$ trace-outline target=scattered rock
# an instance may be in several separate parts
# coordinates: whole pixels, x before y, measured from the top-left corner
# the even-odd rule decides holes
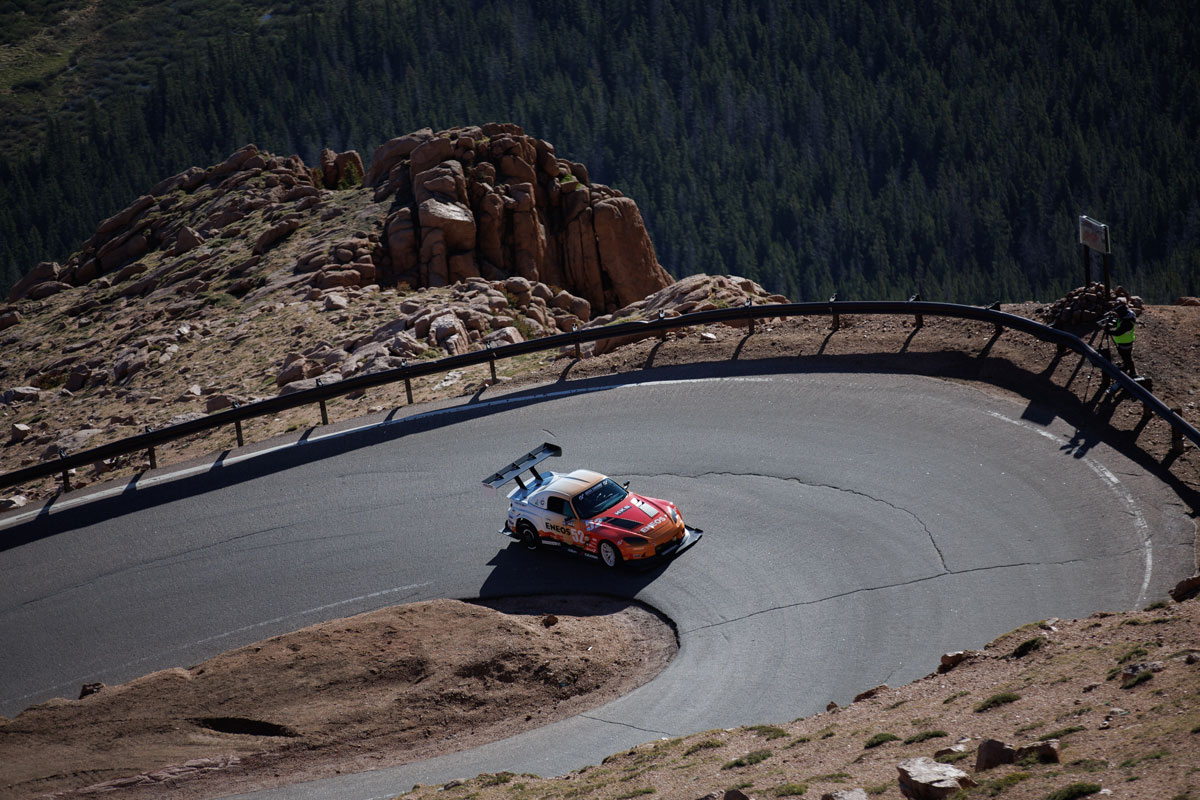
[[[325,311],[338,311],[347,309],[350,304],[348,299],[344,294],[332,292],[325,296],[323,307]]]
[[[41,392],[37,387],[27,386],[18,386],[6,390],[0,398],[5,405],[15,402],[36,402],[40,400],[41,396]]]
[[[256,255],[261,255],[282,239],[290,234],[299,227],[299,221],[294,219],[288,219],[274,225],[263,232],[256,241],[252,251]]]
[[[821,800],[868,800],[868,796],[865,790],[861,788],[856,788],[847,790],[836,790],[822,794]]]
[[[26,496],[18,494],[10,497],[0,498],[0,511],[6,511],[24,507],[29,502]]]
[[[172,253],[175,256],[180,256],[203,244],[205,240],[201,234],[191,227],[184,226],[178,235]]]
[[[18,324],[22,321],[22,317],[20,313],[14,310],[1,314],[0,315],[0,332]]]
[[[105,688],[105,684],[101,682],[82,683],[79,699],[81,700],[88,696],[96,694],[100,692]]]
[[[864,700],[872,698],[881,693],[890,691],[890,688],[885,684],[869,689],[855,696],[853,702],[857,703]]]
[[[1057,738],[1016,747],[994,739],[985,739],[978,747],[975,766],[975,772],[984,771],[1002,765],[1022,762],[1028,759],[1034,759],[1043,764],[1059,763],[1060,744]]]
[[[1176,602],[1183,602],[1199,595],[1200,595],[1200,574],[1198,574],[1179,582],[1169,593],[1172,599]]]
[[[236,401],[236,399],[226,394],[213,394],[206,399],[205,408],[206,413],[211,413],[233,407]]]
[[[968,655],[967,651],[955,651],[941,655],[940,664],[937,671],[944,674],[960,664],[967,659]]]
[[[951,765],[939,763],[927,757],[921,757],[904,760],[898,764],[900,792],[911,800],[939,800],[949,797],[962,789],[970,788],[978,785],[965,772]]]
[[[11,425],[10,434],[10,443],[21,443],[28,437],[32,430],[29,425],[22,423],[15,423]]]

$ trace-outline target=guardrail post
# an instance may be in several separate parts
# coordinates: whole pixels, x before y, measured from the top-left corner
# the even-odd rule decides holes
[[[665,342],[667,338],[667,331],[668,330],[664,329],[659,332],[659,340]],[[658,318],[661,322],[665,317],[665,312],[662,308],[658,312]]]
[[[241,420],[235,420],[234,424],[236,436],[237,444],[239,448],[244,446],[244,440]],[[232,402],[232,407],[235,409],[241,406],[240,401],[234,400]]]
[[[492,386],[498,383],[496,368],[496,357],[490,342],[486,346],[490,358],[489,363],[491,380]]]
[[[1183,431],[1173,425],[1171,427],[1171,440],[1170,453],[1178,455],[1183,453],[1185,449]],[[1170,410],[1178,416],[1182,416],[1182,407],[1174,406]]]
[[[576,360],[581,360],[582,356],[581,351],[581,346],[579,342],[576,342],[574,346],[574,356]],[[572,332],[576,332],[580,329],[578,323],[573,323],[572,328]]]
[[[155,445],[150,445],[147,450],[151,469],[157,469],[157,463]],[[153,426],[146,425],[144,430],[147,434],[154,430]]]
[[[756,331],[755,319],[751,316],[748,316],[748,326],[750,335],[754,335]],[[746,298],[744,305],[747,309],[752,306],[752,302],[750,298]]]
[[[327,427],[329,423],[326,400],[322,399],[318,401],[319,403],[322,425]],[[323,382],[321,377],[317,377],[315,383],[316,387],[322,386]]]
[[[410,378],[405,377],[404,381],[406,390],[407,402],[409,405],[413,405],[413,396]],[[407,359],[402,357],[402,367],[407,367]]]
[[[64,469],[61,474],[63,486],[63,494],[67,493],[71,491],[70,479],[69,474],[69,470]],[[64,458],[65,454],[64,450],[60,447],[58,450],[58,456],[60,460]]]
[[[835,332],[839,330],[840,326],[840,317],[839,312],[831,305],[839,300],[839,296],[836,291],[830,298],[832,317],[832,325],[831,330]]]
[[[919,313],[914,315],[914,328],[920,328],[923,326],[923,315]],[[912,295],[909,299],[909,302],[918,302],[922,300],[920,293]]]

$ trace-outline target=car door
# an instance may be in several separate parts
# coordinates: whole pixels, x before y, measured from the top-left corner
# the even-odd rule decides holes
[[[574,513],[568,500],[564,497],[551,495],[547,499],[546,530],[551,537],[567,545],[578,545],[578,530],[580,523],[575,517]]]

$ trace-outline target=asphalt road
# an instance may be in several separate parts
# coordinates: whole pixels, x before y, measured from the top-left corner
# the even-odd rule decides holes
[[[121,495],[58,508],[0,529],[0,713],[8,716],[55,695],[74,697],[83,681],[119,683],[155,669],[194,664],[216,653],[312,623],[411,600],[588,591],[639,599],[666,614],[679,627],[680,654],[661,675],[632,694],[586,714],[468,752],[406,766],[306,784],[254,797],[386,797],[422,784],[502,770],[554,776],[653,738],[810,715],[878,684],[898,685],[933,671],[942,652],[976,647],[1028,621],[1144,606],[1192,571],[1194,529],[1179,498],[1137,464],[1038,407],[936,379],[890,374],[788,374],[732,366],[642,372],[635,386],[604,380],[562,383],[456,406],[406,410],[388,423],[220,465],[177,479],[131,486]],[[587,467],[609,473],[647,495],[675,499],[689,523],[706,529],[704,540],[672,563],[648,572],[607,572],[596,564],[548,552],[529,553],[497,535],[506,500],[479,485],[484,477],[546,439],[565,448],[553,468]]]

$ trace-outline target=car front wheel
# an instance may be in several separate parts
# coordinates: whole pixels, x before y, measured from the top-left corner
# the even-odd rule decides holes
[[[599,557],[606,567],[613,568],[619,565],[622,559],[619,551],[615,545],[607,541],[602,541],[599,546]]]

